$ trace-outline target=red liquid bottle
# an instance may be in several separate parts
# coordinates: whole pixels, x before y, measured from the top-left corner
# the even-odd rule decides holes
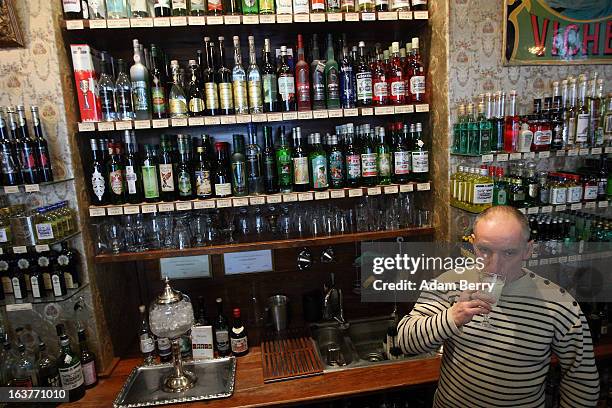
[[[387,74],[385,65],[382,58],[383,54],[378,52],[376,62],[373,68],[372,75],[373,99],[373,106],[386,106],[389,102],[389,84],[387,80]]]
[[[411,57],[409,60],[408,68],[409,88],[407,91],[411,102],[416,103],[425,103],[426,81],[424,70],[424,68],[419,51],[419,38],[417,37],[412,38],[412,46]]]
[[[388,70],[391,95],[390,96],[390,102],[394,105],[402,105],[406,103],[406,97],[404,71],[400,58],[399,47],[399,42],[392,42],[392,48],[393,56]]]
[[[520,118],[517,114],[516,109],[516,91],[511,89],[510,94],[510,111],[509,115],[505,117],[504,134],[504,152],[517,152],[517,147],[518,136],[520,129]]]
[[[302,111],[311,110],[310,88],[310,84],[309,80],[310,76],[310,68],[309,64],[305,60],[302,34],[298,34],[297,47],[297,62],[295,68],[295,74],[297,97],[297,110]]]

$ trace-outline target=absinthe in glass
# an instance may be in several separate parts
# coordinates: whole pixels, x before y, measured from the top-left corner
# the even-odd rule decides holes
[[[142,63],[143,59],[140,50],[140,45],[137,39],[133,40],[134,50],[134,64],[130,69],[130,76],[131,80],[135,119],[151,119],[151,102],[149,92],[150,88],[149,81],[149,73],[145,65]]]

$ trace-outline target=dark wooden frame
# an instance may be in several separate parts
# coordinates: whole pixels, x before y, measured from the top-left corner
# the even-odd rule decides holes
[[[23,35],[18,23],[18,21],[13,0],[0,0],[0,48],[7,48],[24,47],[25,43]]]

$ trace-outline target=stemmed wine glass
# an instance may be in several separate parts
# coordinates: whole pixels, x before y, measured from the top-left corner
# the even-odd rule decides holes
[[[480,292],[492,297],[495,301],[494,305],[499,301],[503,288],[505,284],[505,277],[501,275],[493,273],[486,272],[484,269],[479,272],[480,283],[484,283],[493,284],[492,288],[488,291],[482,291]],[[493,328],[493,327],[489,319],[489,315],[485,314],[481,323],[482,327]]]

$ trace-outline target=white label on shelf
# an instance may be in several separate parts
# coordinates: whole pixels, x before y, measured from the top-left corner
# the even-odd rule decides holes
[[[359,13],[352,12],[350,13],[345,13],[344,15],[345,21],[359,21]]]
[[[535,152],[525,152],[527,153],[523,153],[523,159],[534,159],[535,157]]]
[[[106,211],[105,208],[92,208],[90,207],[89,209],[89,213],[90,217],[97,217],[104,216],[106,215]]]
[[[376,15],[375,13],[365,12],[363,13],[361,13],[361,20],[364,21],[375,21],[376,19]]]
[[[527,213],[530,214],[538,214],[539,210],[539,207],[530,207],[527,209]]]
[[[132,128],[132,121],[128,120],[124,121],[119,121],[115,122],[116,131],[117,130],[131,130]]]
[[[107,24],[105,19],[98,19],[94,20],[89,20],[89,28],[92,29],[105,29],[107,28]]]
[[[417,189],[417,191],[429,191],[430,189],[430,183],[428,182],[424,183],[419,183],[416,185]]]
[[[343,117],[343,110],[341,109],[332,109],[328,110],[328,117],[330,118],[334,118]]]
[[[290,14],[279,14],[281,15],[277,15],[277,20],[276,18],[277,23],[283,24],[292,23],[293,21],[292,15]]]
[[[378,12],[378,20],[385,21],[389,21],[396,20],[398,19],[398,15],[397,12]]]
[[[252,121],[255,122],[265,122],[267,121],[267,117],[266,114],[253,114],[252,117]]]
[[[154,129],[161,128],[166,128],[169,126],[169,122],[168,119],[155,119],[153,120],[152,121],[152,126]]]
[[[349,109],[344,109],[343,114],[344,117],[349,117],[358,116],[358,108],[347,108]]]
[[[66,26],[67,30],[77,30],[84,29],[84,25],[83,20],[66,20]]]
[[[321,191],[319,192],[315,192],[314,195],[314,199],[317,200],[322,200],[329,199],[330,197],[329,191]]]
[[[544,259],[540,259],[540,265],[548,265],[549,263],[549,259],[547,258],[542,258]]]
[[[204,120],[205,125],[218,125],[221,123],[220,118],[221,117],[215,116],[211,117],[205,117]]]
[[[610,146],[608,147],[605,148],[605,153],[612,153],[612,146]]]
[[[510,153],[509,158],[509,160],[521,160],[522,158],[522,153]]]
[[[549,158],[550,156],[550,151],[542,151],[538,153],[538,158],[542,159],[545,158]]]
[[[259,16],[259,20],[261,24],[273,24],[277,21],[275,19],[276,16],[272,14],[267,14],[269,15],[261,15]]]
[[[567,205],[556,205],[554,208],[555,212],[558,212],[567,210]]]
[[[313,199],[313,193],[311,192],[304,192],[302,193],[298,193],[298,200],[301,201],[312,201]]]
[[[241,16],[237,15],[229,15],[224,17],[224,23],[227,25],[236,25],[241,23]]]
[[[217,202],[217,207],[220,208],[224,208],[231,207],[232,203],[231,199],[218,199]]]
[[[543,206],[541,209],[541,213],[551,213],[552,211],[552,206],[548,205],[550,206]]]
[[[168,17],[157,17],[159,18],[154,18],[154,26],[157,27],[169,27],[170,25],[170,18]]]
[[[235,124],[236,122],[236,116],[232,115],[229,115],[225,116],[221,116],[220,119],[220,124]]]
[[[7,194],[12,194],[19,193],[19,189],[18,186],[5,186],[4,188],[4,192]]]
[[[271,122],[280,121],[282,121],[283,120],[282,113],[271,113],[267,114],[267,120]]]
[[[367,195],[379,195],[382,193],[381,189],[382,188],[378,186],[376,187],[371,187],[367,188]]]
[[[190,126],[202,126],[205,124],[204,117],[192,117],[188,119],[189,125]]]
[[[95,131],[95,123],[93,122],[82,122],[78,123],[78,128],[79,132],[90,132]]]
[[[124,214],[128,215],[132,214],[136,214],[140,213],[140,206],[136,205],[128,205],[130,206],[125,206],[123,210]]]
[[[421,19],[425,20],[428,19],[428,11],[414,11],[414,19]]]
[[[130,25],[133,29],[134,28],[153,27],[153,19],[151,18],[133,18],[131,19],[130,20]]]
[[[370,116],[374,114],[374,108],[361,108],[360,113],[361,116]]]
[[[282,120],[297,120],[298,117],[297,112],[284,112],[286,113],[282,113]]]
[[[266,197],[264,196],[255,196],[257,197],[253,197],[249,198],[249,201],[250,205],[262,205],[266,203]]]
[[[384,189],[384,194],[394,194],[399,192],[399,186],[397,185],[394,185],[390,186],[385,186]]]
[[[481,160],[482,163],[488,163],[493,161],[494,159],[493,154],[484,154],[486,155],[482,155]]]
[[[590,152],[589,148],[583,148],[579,149],[579,154],[580,156],[589,155],[590,153]]]
[[[531,267],[536,266],[539,264],[538,260],[529,260],[528,264],[530,268]]]
[[[259,16],[257,15],[245,15],[242,20],[243,24],[259,24]]]
[[[187,202],[177,202],[176,205],[176,210],[179,211],[187,211],[192,209],[192,203],[189,201],[185,201]]]
[[[251,122],[251,115],[247,114],[239,114],[235,116],[236,120],[236,123],[240,123],[239,124],[243,123],[247,123]]]
[[[596,147],[598,148],[592,148],[591,150],[591,154],[594,155],[598,155],[602,153],[602,148],[600,147]]]
[[[107,22],[107,27],[110,29],[130,28],[130,20],[128,19],[108,19]]]
[[[568,257],[566,256],[562,256],[558,258],[558,262],[560,263],[564,263],[568,262]]]
[[[330,22],[341,22],[343,18],[342,13],[328,13],[327,16],[327,21]]]
[[[206,25],[206,17],[202,16],[190,16],[189,18],[188,16],[188,21],[189,25],[199,26]]]
[[[171,126],[174,127],[183,127],[188,125],[188,119],[186,118],[173,118],[175,119],[171,119]]]
[[[27,253],[27,247],[25,246],[14,246],[13,245],[12,250],[14,254],[18,254]]]
[[[45,252],[50,250],[49,245],[45,244],[38,244],[40,245],[35,245],[35,251],[38,253]]]
[[[429,104],[418,104],[416,105],[415,106],[415,110],[418,114],[419,113],[429,112]]]
[[[363,189],[359,188],[354,188],[356,189],[349,189],[348,194],[349,197],[358,197],[363,196]]]
[[[282,202],[283,200],[283,195],[279,194],[275,194],[267,196],[267,202],[270,204],[277,204]]]
[[[398,14],[399,21],[400,20],[412,20],[412,12],[408,11],[400,11]]]
[[[300,120],[304,120],[313,119],[313,111],[300,111],[302,112],[298,112],[298,119]]]
[[[568,262],[575,262],[577,261],[577,257],[576,255],[572,255],[568,257]]]
[[[169,212],[174,211],[174,203],[164,203],[162,204],[158,204],[158,211],[163,212]]]
[[[566,156],[566,151],[564,150],[560,150],[556,151],[556,157],[561,157]]]
[[[112,131],[115,129],[114,122],[98,122],[97,125],[98,131]]]
[[[119,206],[115,206],[113,207],[108,207],[107,210],[107,215],[112,216],[119,215],[123,215],[123,207]]]
[[[310,22],[325,22],[325,14],[323,13],[314,13],[310,15]]]
[[[208,209],[215,208],[216,206],[216,201],[213,199],[208,199],[204,200],[199,200],[194,202],[193,204],[193,208],[197,210],[198,209]]]
[[[26,193],[30,193],[39,192],[40,190],[40,185],[38,184],[26,184],[25,187],[25,191]]]
[[[332,199],[339,198],[344,198],[345,196],[345,190],[343,189],[336,189],[330,191],[330,195]]]
[[[602,200],[604,201],[599,201],[598,203],[598,207],[601,208],[607,208],[609,204],[607,200]]]
[[[207,19],[207,24],[210,25],[222,25],[223,23],[223,16],[208,16]]]
[[[497,154],[496,158],[498,162],[503,162],[508,161],[509,155],[507,154]]]
[[[143,214],[152,213],[156,213],[157,211],[157,206],[154,204],[146,204],[141,206],[141,211]]]
[[[567,151],[567,156],[570,157],[574,156],[578,156],[579,152],[579,149],[572,149]]]
[[[404,114],[413,113],[414,111],[414,105],[400,105],[402,106],[397,106],[394,108],[395,112],[395,114]]]
[[[414,191],[414,184],[410,183],[411,184],[403,184],[399,186],[400,190],[400,192],[410,192]]]
[[[151,127],[151,121],[149,120],[135,120],[134,123],[134,128],[137,129],[147,129]]]
[[[385,106],[387,107],[375,107],[375,115],[383,115],[394,114],[395,110],[394,111],[394,107],[390,106]]]
[[[21,303],[17,304],[7,304],[6,307],[6,311],[8,312],[21,311],[32,310],[32,303]]]
[[[247,198],[234,198],[233,201],[233,206],[235,207],[239,207],[248,206],[249,204],[249,199]]]
[[[326,110],[317,110],[313,111],[313,118],[316,119],[323,119],[328,118],[328,111]]]
[[[585,208],[590,209],[595,209],[596,207],[596,202],[592,201],[593,202],[589,202],[585,203]]]
[[[570,207],[571,210],[578,210],[582,209],[582,203],[572,203]]]
[[[297,201],[298,197],[296,193],[289,193],[285,194],[282,194],[282,198],[283,202],[293,202]],[[269,200],[268,200],[269,202],[271,201]]]

